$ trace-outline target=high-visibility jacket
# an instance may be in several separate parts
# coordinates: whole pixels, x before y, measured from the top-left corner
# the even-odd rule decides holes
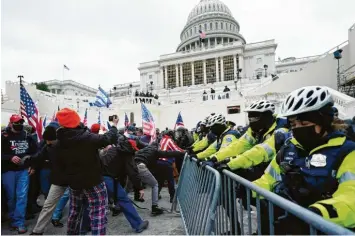
[[[193,134],[194,143],[195,142],[198,140],[199,140],[199,134],[195,132]]]
[[[292,191],[292,195],[301,200],[305,198],[306,202],[310,198],[312,201],[302,206],[317,208],[324,218],[329,220],[344,227],[351,228],[355,228],[355,143],[346,139],[345,135],[335,132],[329,135],[329,142],[314,149],[309,154],[303,155],[299,154],[301,149],[296,140],[292,139],[280,152],[277,158],[273,159],[265,171],[264,175],[253,183],[267,190],[277,193],[279,184],[286,184],[291,179],[300,179],[298,178],[289,178],[290,172],[284,172],[280,166],[283,162],[290,163],[295,166],[301,178],[302,186],[306,186],[310,192],[308,196],[304,196],[304,189],[299,196],[295,194],[297,183],[289,183],[293,186]],[[257,194],[253,193],[254,198]]]
[[[215,153],[219,150],[225,148],[235,140],[237,140],[240,134],[236,131],[231,129],[228,127],[221,135],[219,138],[210,145],[209,145],[207,149],[202,152],[198,153],[197,156],[198,159],[204,159],[209,157]]]
[[[287,121],[285,119],[277,118],[276,120],[264,135],[258,139],[254,136],[250,126],[247,131],[241,138],[234,142],[226,148],[222,149],[218,152],[214,154],[218,161],[222,161],[228,157],[237,157],[232,159],[228,165],[232,169],[244,168],[248,168],[254,166],[263,162],[270,161],[276,155],[275,148],[275,141],[274,134],[276,130],[279,132],[287,132],[287,129],[282,127],[285,127]]]
[[[203,150],[207,148],[215,141],[217,137],[213,133],[209,132],[200,140],[196,141],[193,145],[193,152],[203,151]]]

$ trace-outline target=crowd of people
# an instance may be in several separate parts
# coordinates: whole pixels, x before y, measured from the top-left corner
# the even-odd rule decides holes
[[[141,218],[127,195],[127,191],[134,190],[134,201],[144,202],[144,185],[152,188],[151,213],[155,216],[163,214],[164,210],[159,205],[160,193],[163,186],[167,182],[171,203],[175,193],[175,184],[185,156],[202,168],[208,165],[220,171],[229,170],[263,188],[273,192],[337,224],[350,229],[355,229],[355,118],[351,121],[343,121],[338,118],[338,111],[329,92],[325,87],[313,86],[299,89],[289,94],[282,106],[280,114],[275,114],[275,105],[269,101],[255,101],[245,110],[248,115],[248,126],[238,126],[232,121],[227,121],[225,115],[213,113],[200,122],[190,131],[182,127],[172,130],[156,131],[158,137],[154,140],[133,124],[123,129],[117,129],[118,119],[114,116],[110,129],[105,131],[97,123],[88,128],[81,123],[79,115],[73,110],[66,108],[59,111],[56,116],[58,122],[51,122],[45,129],[42,142],[38,143],[33,136],[24,130],[24,121],[21,116],[14,114],[10,119],[8,127],[2,131],[2,213],[8,213],[9,226],[20,234],[26,233],[25,220],[31,217],[33,205],[40,211],[36,225],[32,231],[32,235],[42,235],[50,222],[56,227],[63,227],[61,220],[64,206],[70,200],[67,224],[67,234],[83,234],[90,231],[93,235],[106,233],[107,217],[107,207],[111,208],[113,217],[123,213],[136,233],[144,231],[148,226],[149,222]],[[284,212],[279,208],[274,208],[274,216],[280,220],[274,222],[275,234],[307,234],[309,227],[304,223],[290,215],[283,217]],[[267,213],[262,215],[262,234],[269,234],[269,221]],[[39,193],[43,193],[46,199],[42,208],[35,204]],[[40,181],[40,191],[31,191],[31,184],[35,183],[34,175]],[[237,188],[237,197],[243,199],[246,195],[243,186]],[[235,235],[239,226],[238,220],[230,219],[230,222],[237,222],[229,233]],[[268,206],[261,203],[261,212],[268,211]]]
[[[135,99],[134,97],[133,103],[144,103],[151,104],[153,100],[153,99],[158,100],[159,98],[160,97],[156,94],[154,95],[150,92],[145,92],[147,93],[141,92],[140,93],[137,89],[135,93]]]

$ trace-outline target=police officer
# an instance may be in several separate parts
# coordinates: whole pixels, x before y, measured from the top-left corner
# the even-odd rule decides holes
[[[284,197],[320,215],[326,219],[347,228],[354,229],[355,225],[355,143],[347,139],[344,133],[336,131],[336,127],[331,126],[334,116],[332,96],[326,87],[316,86],[311,86],[298,89],[289,94],[282,106],[282,114],[287,117],[292,129],[293,138],[289,135],[288,140],[278,153],[276,158],[272,160],[262,177],[253,183]],[[309,227],[292,216],[288,216],[274,225],[276,234],[305,234],[309,233]],[[262,229],[268,229],[267,214],[263,214],[263,224]],[[274,213],[278,218],[283,212],[276,208]],[[267,230],[261,233],[268,233]]]
[[[29,155],[37,153],[37,140],[33,140],[33,136],[24,131],[24,119],[19,115],[15,114],[11,116],[9,125],[6,130],[2,132],[1,144],[2,172],[2,183],[6,192],[8,203],[9,217],[11,221],[10,227],[15,230],[17,230],[19,234],[23,234],[27,232],[27,229],[25,225],[25,219],[27,200],[29,181],[29,175],[35,172],[31,167]]]
[[[211,116],[210,115],[209,121],[207,125],[207,127],[209,127],[211,132],[217,136],[217,140],[213,143],[205,150],[201,152],[196,155],[190,155],[193,156],[191,157],[196,156],[198,160],[202,161],[207,160],[211,160],[209,161],[215,162],[217,161],[215,157],[213,160],[209,158],[221,149],[225,148],[234,141],[238,139],[240,136],[239,132],[232,129],[228,126],[225,117],[221,114],[216,114]]]

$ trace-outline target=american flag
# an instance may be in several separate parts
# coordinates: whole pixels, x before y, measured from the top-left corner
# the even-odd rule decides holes
[[[20,88],[20,106],[21,116],[26,117],[27,120],[29,125],[33,127],[36,131],[38,139],[42,141],[42,120],[40,119],[38,110],[35,104],[23,85],[21,83]]]
[[[130,125],[129,120],[127,114],[128,113],[125,113],[124,126],[127,127]]]
[[[199,30],[200,36],[199,35],[200,41],[200,42],[204,42],[204,41],[206,37],[206,33],[201,30]]]
[[[174,130],[179,127],[184,127],[184,123],[181,115],[181,112],[179,112],[176,122],[174,128]]]
[[[142,113],[142,120],[143,132],[146,136],[147,135],[151,136],[151,140],[150,143],[151,143],[156,140],[156,130],[154,120],[151,113],[143,103],[141,103]]]
[[[85,111],[83,122],[84,125],[87,126],[87,108]]]

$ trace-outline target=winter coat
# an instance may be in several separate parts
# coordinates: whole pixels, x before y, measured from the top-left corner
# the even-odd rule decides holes
[[[108,132],[102,135],[92,133],[85,127],[82,125],[76,128],[59,128],[57,131],[58,148],[60,159],[63,163],[68,180],[69,187],[76,190],[91,188],[99,184],[103,181],[101,164],[98,152],[99,149],[117,142],[117,127],[112,126]]]

